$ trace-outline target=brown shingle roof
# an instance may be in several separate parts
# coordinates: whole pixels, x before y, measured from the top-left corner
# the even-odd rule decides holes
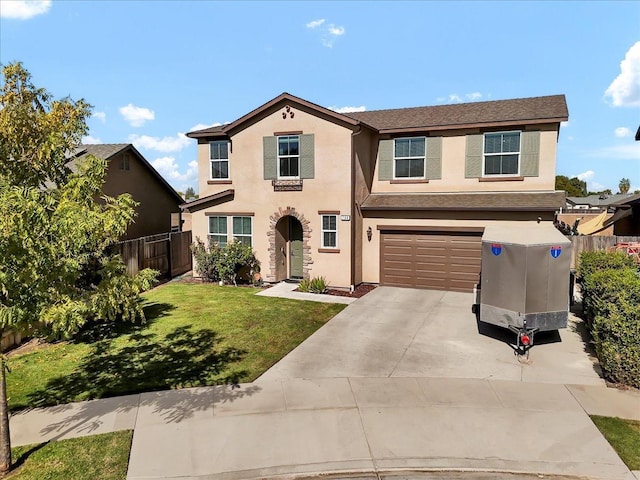
[[[362,210],[420,210],[427,211],[431,210],[484,211],[554,211],[565,206],[565,191],[554,191],[552,192],[524,192],[484,193],[439,193],[429,194],[425,193],[411,194],[372,194],[367,197],[361,206]]]
[[[389,130],[418,129],[442,129],[446,128],[507,123],[541,123],[545,121],[559,122],[568,119],[568,111],[564,94],[550,96],[479,102],[444,105],[345,113],[345,115],[363,122],[381,131]]]

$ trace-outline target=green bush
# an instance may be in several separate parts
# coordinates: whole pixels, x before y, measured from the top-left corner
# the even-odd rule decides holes
[[[606,378],[614,382],[640,388],[640,303],[630,303],[626,298],[610,305],[607,316],[596,316],[593,322],[592,332],[595,342],[596,352],[604,374]]]
[[[327,285],[326,280],[322,277],[315,277],[311,279],[302,279],[299,285],[298,290],[302,292],[321,294],[325,293],[327,290]]]
[[[594,318],[598,316],[607,317],[611,311],[611,307],[617,305],[622,301],[626,301],[632,304],[640,304],[640,278],[635,269],[627,267],[617,268],[618,269],[597,270],[585,277],[582,282],[583,302],[583,307],[588,326],[590,326]]]
[[[579,259],[578,272],[578,281],[582,284],[586,278],[597,271],[613,269],[632,268],[636,268],[633,258],[626,254],[621,252],[592,251],[588,252],[582,252]]]
[[[251,246],[242,244],[241,242],[235,240],[222,247],[216,242],[210,242],[207,248],[199,238],[196,238],[196,242],[191,246],[196,264],[195,271],[206,280],[214,282],[222,281],[228,284],[236,284],[240,277],[239,273],[242,271],[246,273],[246,278],[240,279],[252,283],[254,272],[258,272],[260,265]]]

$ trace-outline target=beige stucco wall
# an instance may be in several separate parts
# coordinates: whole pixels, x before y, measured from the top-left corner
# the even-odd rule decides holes
[[[532,130],[540,130],[540,152],[539,177],[526,177],[521,181],[513,181],[481,182],[476,178],[465,178],[466,134],[480,134],[479,130],[461,130],[449,132],[443,132],[442,151],[442,178],[425,183],[393,184],[388,181],[379,181],[379,162],[376,162],[372,191],[376,193],[389,192],[428,192],[435,193],[440,192],[527,191],[547,191],[555,189],[557,131],[555,125],[543,125],[528,128]]]
[[[209,185],[209,143],[199,143],[198,151],[200,198],[232,188],[235,192],[233,200],[204,208],[192,214],[192,228],[194,241],[197,236],[205,242],[208,232],[208,222],[206,213],[253,213],[253,247],[260,262],[263,278],[269,279],[269,241],[267,233],[270,229],[270,217],[281,209],[292,208],[310,222],[310,239],[311,253],[310,277],[323,276],[331,286],[348,287],[351,283],[351,221],[338,221],[338,243],[339,253],[320,253],[321,243],[321,218],[317,211],[339,211],[341,215],[351,215],[351,130],[321,118],[300,107],[289,104],[294,113],[293,119],[289,114],[284,119],[285,104],[281,104],[265,114],[263,118],[231,137],[231,151],[229,157],[229,167],[231,183]],[[277,132],[301,132],[305,134],[314,134],[314,155],[315,171],[313,179],[303,179],[303,191],[285,192],[274,192],[271,180],[263,180],[263,136],[272,136]]]
[[[377,226],[396,226],[400,227],[417,226],[425,227],[425,231],[432,227],[485,227],[491,225],[511,225],[517,228],[527,225],[533,225],[537,224],[536,218],[538,214],[534,212],[529,216],[520,214],[508,214],[495,215],[494,219],[481,218],[476,214],[470,213],[457,216],[467,218],[459,219],[446,218],[446,211],[437,216],[443,218],[370,218],[364,217],[363,222],[362,240],[363,250],[363,261],[362,282],[367,283],[380,283],[380,241],[381,233]],[[367,238],[366,231],[370,226],[372,230],[372,238],[370,242]],[[551,223],[552,219],[545,219],[546,222]],[[519,215],[522,219],[517,221]]]
[[[103,193],[109,196],[116,196],[122,193],[130,193],[139,204],[136,208],[137,215],[125,234],[121,239],[129,239],[161,233],[165,233],[171,231],[171,212],[180,212],[179,201],[172,195],[152,172],[140,160],[132,151],[117,154],[109,160],[104,184],[102,189]],[[130,163],[130,170],[120,170],[121,160],[124,154],[129,154]]]

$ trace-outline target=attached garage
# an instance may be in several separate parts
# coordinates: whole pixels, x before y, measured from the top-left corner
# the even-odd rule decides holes
[[[380,285],[431,289],[451,291],[471,292],[479,280],[480,269],[482,228],[465,230],[441,231],[381,230],[380,263]]]

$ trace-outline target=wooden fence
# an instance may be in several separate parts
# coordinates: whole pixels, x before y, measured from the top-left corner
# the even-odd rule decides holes
[[[192,269],[192,258],[190,247],[192,239],[191,231],[160,234],[120,242],[114,246],[116,252],[120,254],[125,265],[128,274],[133,276],[146,267],[160,271],[160,278],[172,278]]]
[[[590,251],[609,250],[617,244],[620,243],[640,243],[640,237],[636,236],[598,236],[583,235],[579,236],[574,236],[570,237],[572,244],[572,249],[571,268],[575,268],[577,264],[581,252],[586,251]]]

